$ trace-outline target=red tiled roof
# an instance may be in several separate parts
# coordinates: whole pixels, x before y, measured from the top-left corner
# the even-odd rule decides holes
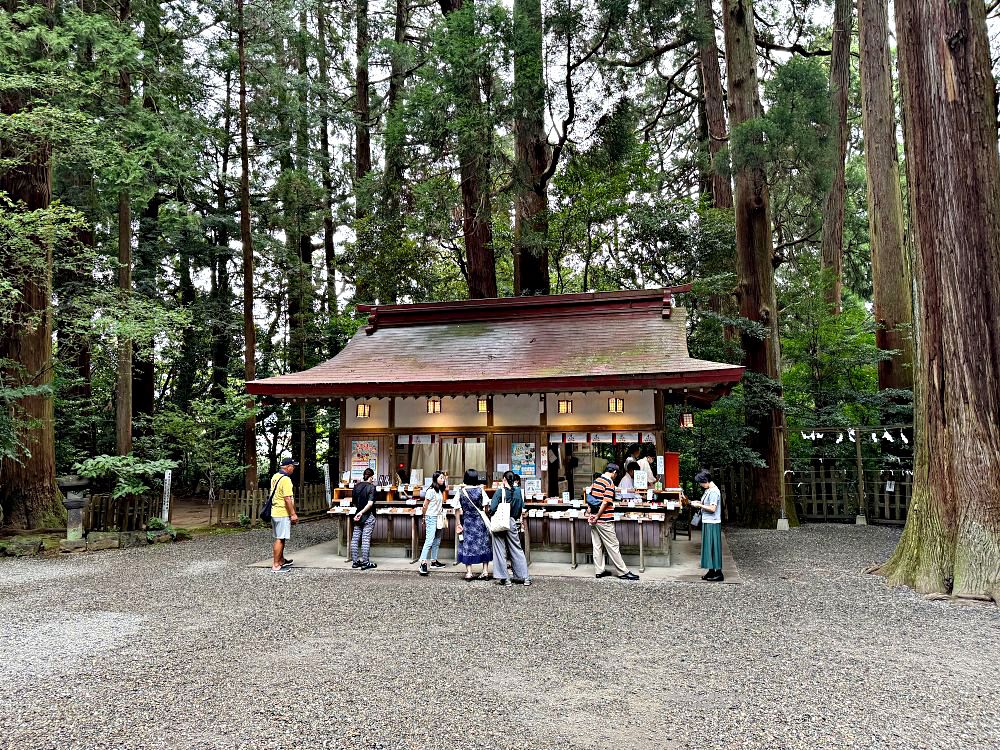
[[[281,399],[550,392],[730,386],[741,378],[743,367],[690,358],[686,342],[685,310],[672,307],[671,291],[687,291],[687,287],[665,289],[366,307],[361,309],[370,314],[368,327],[358,332],[336,357],[306,371],[248,382],[248,393]]]

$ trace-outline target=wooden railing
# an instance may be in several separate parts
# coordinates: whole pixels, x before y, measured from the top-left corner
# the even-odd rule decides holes
[[[244,516],[252,522],[258,520],[260,507],[269,495],[269,490],[258,489],[248,493],[246,490],[223,490],[218,493],[218,513],[215,517],[215,523],[236,523]],[[295,487],[295,504],[297,515],[304,517],[320,515],[328,510],[324,484],[309,484],[300,489]]]
[[[114,499],[108,494],[91,495],[83,514],[84,529],[88,531],[135,531],[142,530],[152,515],[159,515],[160,506],[157,500],[151,496],[130,496]]]
[[[858,474],[856,470],[821,466],[815,470],[793,472],[785,476],[786,499],[795,504],[800,520],[820,522],[852,522],[858,514],[860,502],[858,486]],[[864,484],[864,513],[869,523],[880,523],[902,525],[905,521],[912,494],[912,475],[898,469],[892,470],[865,469],[862,473]],[[722,491],[728,519],[738,520],[740,499],[748,496],[750,475],[747,468],[743,466],[715,471],[717,483]]]

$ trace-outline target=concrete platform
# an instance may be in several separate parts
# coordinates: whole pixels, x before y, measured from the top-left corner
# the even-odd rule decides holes
[[[647,566],[644,572],[639,571],[636,564],[632,568],[643,580],[658,581],[677,581],[703,583],[701,577],[705,571],[699,567],[701,550],[700,532],[694,530],[691,540],[675,540],[672,544],[674,564],[669,567]],[[337,540],[332,540],[301,549],[294,548],[294,537],[286,554],[294,560],[293,568],[329,569],[356,572],[340,552]],[[533,561],[528,567],[533,577],[593,578],[594,570],[592,564],[583,564],[581,554],[581,564],[575,569],[568,563]],[[371,559],[379,566],[376,570],[363,572],[370,577],[386,571],[416,573],[418,565],[399,555],[395,548],[380,549],[373,546]],[[726,584],[737,584],[742,582],[729,548],[725,533],[723,536],[723,570]],[[433,575],[464,576],[465,566],[455,564],[446,555],[442,555],[442,561],[449,567],[431,571]],[[252,567],[269,568],[271,564],[270,559],[252,563]],[[590,550],[589,543],[583,550]]]

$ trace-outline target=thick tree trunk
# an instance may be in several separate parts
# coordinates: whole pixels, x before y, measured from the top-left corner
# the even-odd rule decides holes
[[[243,285],[244,346],[245,354],[245,382],[255,380],[256,332],[254,314],[254,261],[250,209],[248,125],[246,83],[246,47],[245,0],[236,0],[238,15],[239,108],[240,151],[241,165],[240,190],[240,227],[242,251]],[[251,414],[244,424],[244,438],[245,486],[247,492],[258,488],[258,470],[255,415]],[[253,398],[249,397],[249,405],[254,406]]]
[[[319,79],[320,141],[320,162],[324,204],[323,237],[326,280],[325,298],[330,332],[327,338],[327,355],[333,357],[336,353],[338,337],[335,332],[334,322],[338,314],[338,301],[336,285],[336,273],[337,261],[334,240],[333,201],[333,186],[329,132],[329,84],[328,63],[326,47],[327,9],[323,0],[319,0],[317,10],[317,58]]]
[[[967,0],[897,0],[895,5],[911,209],[914,222],[916,279],[919,305],[916,385],[917,395],[914,502],[901,543],[883,569],[892,583],[914,586],[920,592],[1000,599],[1000,488],[993,479],[1000,474],[1000,222],[1000,179],[993,81],[984,4]]]
[[[157,271],[161,248],[158,243],[159,213],[162,197],[155,193],[140,214],[134,267],[133,282],[137,296],[148,299],[156,299],[158,295],[157,284]],[[153,415],[155,399],[155,364],[152,342],[133,351],[132,382],[132,410],[133,430],[136,435],[143,436],[146,430],[136,426],[136,422]]]
[[[845,166],[848,138],[848,127],[847,116],[850,81],[850,56],[853,31],[853,0],[835,0],[830,79],[833,130],[832,137],[833,179],[825,200],[821,244],[821,264],[828,276],[829,285],[825,297],[837,315],[841,309],[843,262],[844,207],[846,186]]]
[[[118,351],[116,403],[116,451],[118,455],[126,455],[132,451],[132,341],[122,336],[119,342]],[[131,296],[131,213],[130,196],[128,190],[121,190],[118,197],[118,288],[125,299]],[[120,101],[123,107],[128,107],[131,101],[131,74],[126,68],[120,72]],[[130,0],[122,0],[120,8],[120,21],[123,25],[128,22],[130,15]]]
[[[460,169],[460,180],[463,208],[463,224],[469,293],[471,298],[497,297],[496,273],[491,221],[491,199],[489,187],[489,158],[493,134],[488,130],[477,137],[464,133],[457,146]],[[453,68],[450,74],[455,77],[459,88],[465,91],[465,108],[484,116],[479,72],[471,66],[464,69]],[[438,0],[443,13],[447,17],[465,8],[469,12],[452,32],[470,35],[474,32],[473,0]]]
[[[0,460],[0,509],[3,517],[0,523],[18,528],[52,527],[64,516],[55,485],[54,418],[52,393],[24,397],[17,402],[18,416],[28,422],[22,439],[26,450],[17,460]],[[13,369],[4,373],[4,382],[10,386],[52,386],[52,247],[38,238],[35,244],[36,256],[29,259],[3,256],[4,272],[12,271],[20,280],[21,299],[12,311],[12,323],[0,330],[0,360],[10,360]],[[51,197],[51,149],[41,140],[31,155],[25,155],[27,144],[18,144],[19,164],[0,171],[0,193],[5,193],[19,206],[14,210],[42,211],[48,208]],[[25,94],[9,88],[0,94],[0,114],[5,117],[13,116],[25,107]],[[0,142],[0,158],[15,158],[8,145]]]
[[[514,63],[515,155],[514,172],[516,193],[515,197],[514,258],[514,295],[550,294],[548,239],[548,218],[547,171],[551,157],[551,149],[546,137],[544,120],[545,92],[542,43],[543,27],[541,0],[515,0],[513,8],[514,34]]]
[[[211,394],[218,401],[224,400],[228,380],[229,368],[232,357],[232,337],[229,329],[233,297],[230,280],[229,265],[232,253],[230,247],[230,234],[228,226],[221,218],[230,216],[229,195],[228,191],[230,160],[232,145],[231,118],[232,112],[232,73],[227,71],[225,77],[226,95],[223,116],[223,131],[221,160],[216,197],[216,209],[220,219],[215,234],[211,297],[213,305]]]
[[[704,110],[708,133],[708,152],[710,160],[712,207],[730,210],[733,206],[733,192],[730,177],[727,170],[719,168],[717,161],[719,152],[724,149],[728,141],[727,127],[718,47],[715,34],[716,30],[712,0],[696,0],[696,10],[701,36],[698,41],[700,81],[704,98]]]
[[[880,389],[913,389],[912,273],[906,249],[897,144],[895,110],[888,38],[887,0],[860,0],[859,17],[861,90],[867,182],[867,202],[872,263],[874,315],[879,327],[875,339],[880,350],[897,352],[893,357],[880,363],[878,375]]]
[[[746,380],[749,401],[755,401],[754,390],[780,389],[778,315],[774,277],[774,261],[767,181],[762,165],[745,162],[743,154],[735,154],[735,210],[738,296],[741,316],[761,324],[770,334],[763,340],[745,333],[741,334],[746,366],[751,374]],[[741,521],[748,525],[765,527],[774,525],[781,511],[783,499],[784,439],[784,414],[779,408],[761,408],[760,403],[749,403],[746,422],[755,433],[753,446],[767,464],[764,468],[751,468],[751,495],[741,506]],[[726,0],[723,16],[728,70],[730,122],[733,127],[760,116],[753,7],[751,0]],[[768,379],[776,385],[768,386],[762,378]]]

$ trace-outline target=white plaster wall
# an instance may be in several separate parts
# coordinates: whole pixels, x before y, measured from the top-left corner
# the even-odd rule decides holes
[[[498,395],[493,397],[494,425],[498,427],[519,426],[535,426],[540,424],[540,415],[539,408],[540,400],[537,395]]]
[[[547,425],[551,427],[579,425],[586,426],[626,427],[655,423],[655,391],[603,391],[598,393],[546,394]],[[624,413],[612,414],[608,412],[608,399],[614,396],[624,399]],[[573,414],[558,414],[558,402],[562,399],[573,400]]]
[[[349,398],[346,404],[346,427],[350,429],[388,428],[388,413],[389,403],[388,399],[357,399]],[[371,404],[370,417],[360,419],[356,417],[358,402]]]
[[[478,412],[478,399],[474,397],[442,397],[441,413],[427,414],[427,397],[409,398],[395,398],[395,423],[397,428],[418,428],[431,432],[437,429],[453,429],[469,427],[487,426],[487,414]]]

